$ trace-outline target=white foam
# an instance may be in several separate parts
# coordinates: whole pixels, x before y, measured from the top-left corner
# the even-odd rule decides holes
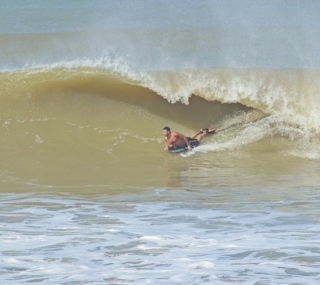
[[[290,149],[286,151],[286,154],[306,158],[315,159],[319,159],[320,148],[318,147],[319,139],[315,132],[292,125],[283,119],[276,116],[268,116],[255,121],[246,123],[246,119],[241,115],[237,116],[238,120],[244,122],[241,124],[235,124],[235,128],[226,121],[226,126],[220,127],[225,130],[214,136],[198,147],[189,152],[180,155],[184,157],[188,157],[197,153],[201,153],[225,151],[234,151],[252,143],[260,141],[260,140],[277,136],[285,137],[291,144]],[[235,121],[233,117],[231,121]]]
[[[205,268],[214,268],[216,265],[214,263],[207,261],[200,261],[202,262],[193,263],[187,266],[190,268],[200,269]]]
[[[35,142],[41,144],[45,141],[38,135],[36,135]]]
[[[0,260],[1,262],[5,263],[16,264],[20,262],[16,259],[12,258],[3,258],[1,259]]]
[[[160,237],[156,236],[145,236],[140,238],[140,239],[145,240],[158,241],[162,241],[164,240]]]
[[[2,216],[15,214],[26,217],[13,223],[6,223],[4,218],[6,235],[11,243],[3,242],[1,262],[7,264],[8,271],[3,271],[2,280],[25,282],[33,274],[45,279],[47,284],[59,284],[63,280],[75,282],[97,283],[122,277],[124,283],[141,284],[142,279],[154,284],[158,282],[201,284],[209,283],[224,284],[228,278],[249,283],[254,279],[259,281],[263,271],[263,278],[272,278],[275,284],[291,283],[291,268],[303,273],[304,280],[311,281],[314,277],[314,262],[306,263],[294,258],[297,256],[316,257],[318,236],[314,216],[309,216],[297,211],[316,204],[310,194],[295,199],[294,194],[285,204],[257,199],[247,203],[229,201],[232,195],[238,195],[238,191],[228,191],[228,200],[222,202],[226,191],[213,190],[216,194],[211,197],[207,188],[205,192],[206,202],[199,205],[200,196],[193,201],[198,192],[193,192],[190,200],[166,203],[156,199],[157,195],[151,195],[152,203],[143,202],[146,193],[136,194],[135,202],[123,203],[125,197],[130,198],[133,193],[113,197],[111,203],[108,195],[99,197],[89,196],[85,197],[65,195],[61,196],[33,194],[21,194],[2,195]],[[109,216],[118,221],[116,225],[103,223]],[[302,200],[304,204],[296,205],[292,202]],[[246,266],[250,266],[250,271],[243,271]],[[22,275],[27,269],[29,277]],[[170,188],[170,193],[178,190]],[[289,209],[295,213],[285,213]],[[184,200],[188,192],[184,192]],[[145,191],[150,194],[150,188]],[[233,197],[237,201],[243,200]]]

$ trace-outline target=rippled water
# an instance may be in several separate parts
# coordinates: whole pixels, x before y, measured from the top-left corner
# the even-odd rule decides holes
[[[257,192],[253,190],[164,188],[134,189],[127,188],[127,194],[117,195],[97,194],[92,196],[67,194],[1,194],[1,267],[0,276],[1,284],[20,284],[41,282],[45,284],[309,284],[319,284],[320,280],[319,268],[320,260],[319,208],[320,196],[316,188],[309,187],[301,193],[301,189],[292,189],[285,191],[265,187]]]

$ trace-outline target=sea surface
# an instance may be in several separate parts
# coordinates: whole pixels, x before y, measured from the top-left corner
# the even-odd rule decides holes
[[[47,1],[33,0],[0,0],[0,284],[60,284],[67,285],[90,284],[246,284],[265,285],[269,284],[312,285],[320,284],[320,52],[320,6],[317,0],[233,0],[173,1],[137,0],[132,1],[90,0]],[[165,152],[162,130],[165,125],[188,136],[202,128],[215,127],[217,132],[204,138],[200,146],[181,155]]]

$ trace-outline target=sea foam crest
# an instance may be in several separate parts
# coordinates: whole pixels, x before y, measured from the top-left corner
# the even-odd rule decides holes
[[[290,71],[256,70],[214,69],[196,70],[192,70],[183,70],[164,72],[155,72],[155,76],[144,81],[142,85],[151,89],[165,98],[172,103],[179,101],[188,104],[189,99],[192,94],[197,95],[209,101],[219,101],[223,103],[239,103],[262,111],[267,114],[275,115],[293,124],[299,125],[303,128],[313,129],[320,132],[320,101],[316,99],[319,97],[320,85],[316,79],[319,73],[311,71]]]
[[[253,111],[248,113],[238,114],[222,122],[217,131],[217,135],[207,139],[205,143],[196,148],[191,152],[187,152],[181,155],[187,157],[197,153],[201,153],[225,151],[236,151],[246,146],[264,139],[273,138],[274,142],[278,141],[280,145],[273,146],[281,152],[288,155],[312,159],[320,159],[319,136],[314,132],[291,124],[282,118],[275,115],[266,116],[261,113],[259,119],[259,115],[253,116],[249,113],[254,113],[258,111]],[[258,146],[263,148],[262,143]],[[285,144],[286,148],[282,148]],[[252,120],[255,117],[257,119]]]
[[[71,76],[75,74],[101,74],[115,76],[129,83],[150,89],[167,100],[171,103],[180,102],[188,104],[190,97],[194,94],[210,101],[219,101],[223,103],[239,103],[262,111],[267,114],[276,115],[291,123],[320,132],[320,103],[317,99],[320,88],[320,84],[317,79],[320,72],[313,70],[277,70],[217,68],[213,69],[197,69],[147,70],[135,70],[124,58],[116,56],[111,51],[102,56],[93,59],[87,58],[78,58],[73,60],[57,62],[50,64],[37,65],[33,64],[25,65],[24,69],[29,73],[45,72],[55,69],[67,69]]]

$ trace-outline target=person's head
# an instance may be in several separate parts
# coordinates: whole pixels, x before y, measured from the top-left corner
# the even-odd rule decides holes
[[[167,135],[171,133],[171,132],[170,128],[166,126],[166,127],[163,128],[163,135],[167,136]]]

